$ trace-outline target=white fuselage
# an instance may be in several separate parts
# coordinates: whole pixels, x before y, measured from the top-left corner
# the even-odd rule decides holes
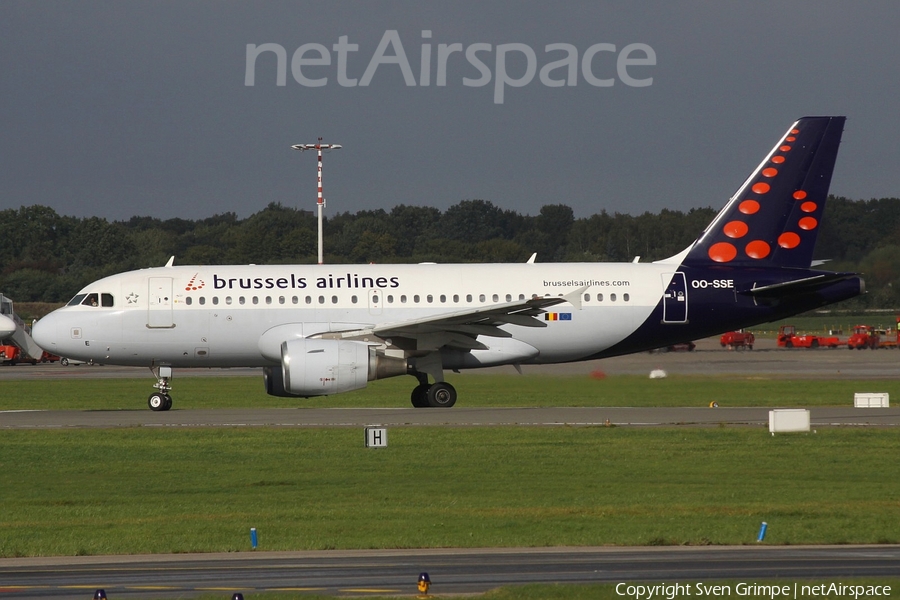
[[[514,338],[537,349],[538,355],[494,362],[554,363],[583,359],[613,346],[635,331],[657,306],[678,265],[646,263],[567,263],[563,264],[491,264],[195,266],[165,267],[140,270],[104,278],[83,289],[71,304],[43,318],[36,328],[36,338],[48,351],[67,357],[121,365],[199,367],[267,366],[279,363],[274,351],[261,348],[266,332],[277,347],[284,331],[295,337],[385,325],[540,296],[561,296],[580,289],[581,307],[566,302],[547,309],[547,314],[538,317],[546,327],[502,326]],[[504,338],[477,336],[485,346],[503,344]]]

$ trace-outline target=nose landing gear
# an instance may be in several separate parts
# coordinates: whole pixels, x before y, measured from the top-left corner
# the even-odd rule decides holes
[[[167,411],[171,409],[173,403],[169,392],[171,389],[170,380],[172,376],[172,371],[171,367],[151,367],[151,371],[157,379],[157,383],[152,386],[160,390],[151,394],[148,398],[148,406],[153,411]]]

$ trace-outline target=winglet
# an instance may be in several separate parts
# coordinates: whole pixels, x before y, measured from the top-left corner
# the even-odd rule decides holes
[[[175,255],[171,256],[165,266],[166,267],[172,267],[174,263]]]
[[[536,259],[537,253],[538,252],[534,252],[529,259],[528,259],[526,264],[534,264]]]
[[[563,296],[564,299],[571,304],[578,310],[582,310],[582,294],[591,286],[583,286]]]

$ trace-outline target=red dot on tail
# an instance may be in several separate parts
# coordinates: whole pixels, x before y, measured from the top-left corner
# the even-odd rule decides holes
[[[724,226],[723,229],[725,235],[731,238],[740,238],[747,234],[749,229],[746,223],[739,221],[731,221]]]
[[[771,250],[769,245],[767,242],[760,240],[754,240],[747,244],[745,251],[748,256],[755,259],[762,259],[769,255]]]
[[[798,246],[801,240],[799,235],[793,232],[785,232],[780,235],[778,239],[778,243],[780,247],[788,249],[794,248]]]
[[[738,206],[740,212],[747,215],[754,214],[758,212],[760,208],[760,204],[756,201],[751,199],[749,199],[740,203],[739,208]]]
[[[737,254],[737,249],[732,244],[725,242],[720,242],[713,245],[709,248],[708,254],[711,259],[716,262],[729,262],[735,258]]]
[[[816,228],[818,223],[816,219],[812,217],[804,217],[799,220],[799,228],[806,230],[812,230]]]

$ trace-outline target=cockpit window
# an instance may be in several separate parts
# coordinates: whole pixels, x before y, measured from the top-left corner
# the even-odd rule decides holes
[[[96,307],[99,306],[98,295],[97,293],[92,293],[87,295],[81,303],[83,305]]]
[[[105,307],[114,307],[114,298],[112,294],[106,293],[91,293],[87,294],[77,294],[66,306],[75,306],[79,305],[96,307],[100,306]]]
[[[68,302],[67,306],[76,306],[82,303],[82,301],[86,298],[87,294],[79,294],[74,297]]]

